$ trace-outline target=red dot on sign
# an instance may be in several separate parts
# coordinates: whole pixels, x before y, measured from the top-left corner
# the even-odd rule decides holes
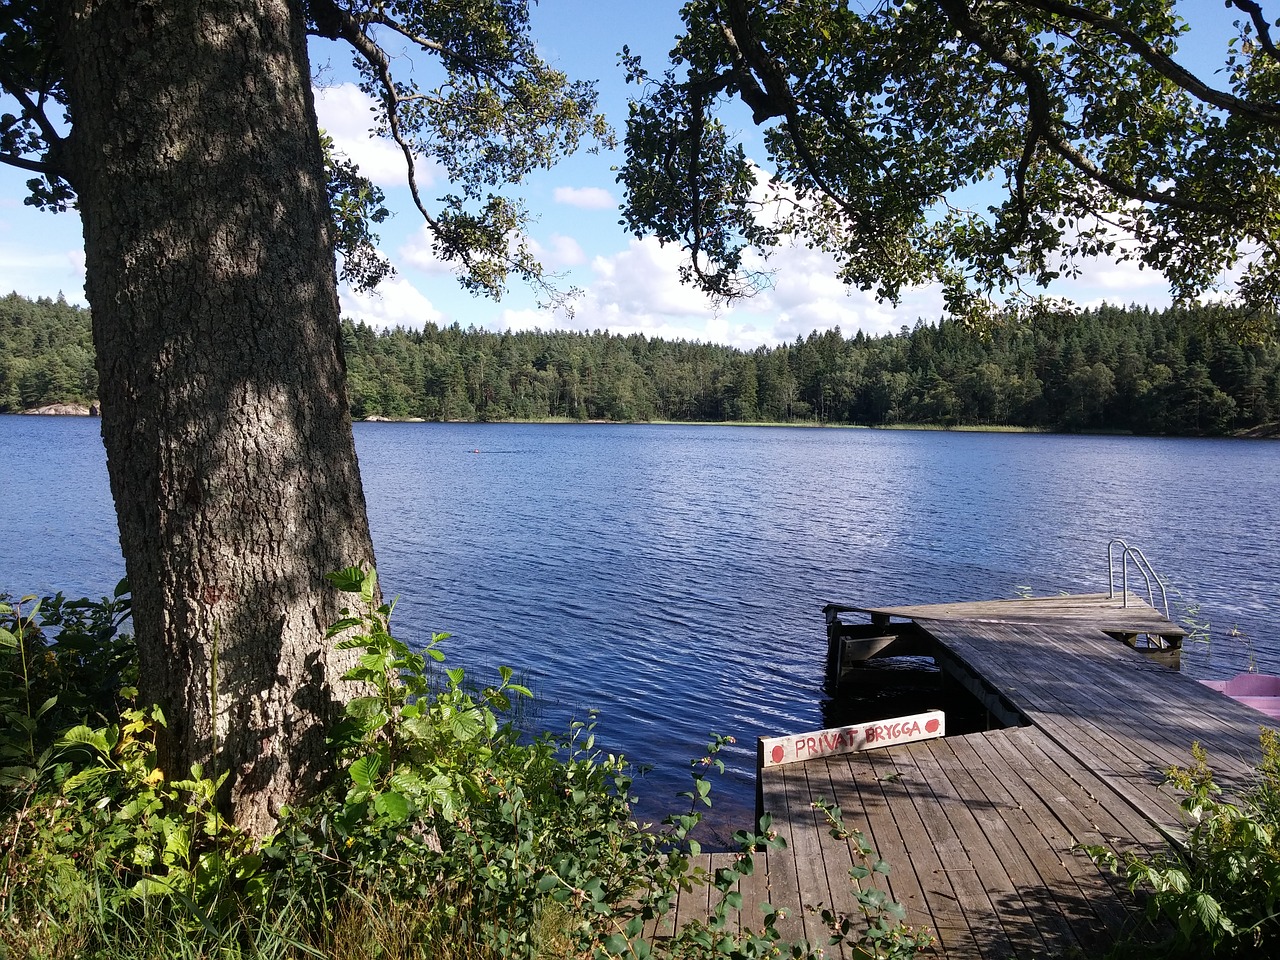
[[[940,722],[936,719],[930,719],[926,724],[925,728],[928,733],[936,733],[940,726]]]
[[[784,757],[785,752],[782,746],[776,745],[772,750],[772,758],[775,763],[780,763]]]

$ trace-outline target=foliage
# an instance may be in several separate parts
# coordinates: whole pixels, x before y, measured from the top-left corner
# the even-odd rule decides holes
[[[781,346],[746,351],[718,345],[593,333],[528,331],[500,333],[427,323],[423,329],[376,331],[363,324],[345,322],[343,332],[353,415],[442,419],[577,419],[975,425],[1199,435],[1257,428],[1280,419],[1280,344],[1241,344],[1228,332],[1234,313],[1218,308],[1153,310],[1104,306],[1075,314],[1047,311],[991,328],[985,336],[952,322],[917,325],[893,335],[844,337],[839,330],[816,332]],[[13,295],[0,302],[12,308],[15,351],[29,350],[39,305]],[[88,338],[88,313],[67,308],[77,336]],[[46,363],[43,347],[23,356],[34,366]],[[5,346],[4,310],[0,308],[0,347]]]
[[[524,233],[529,217],[522,204],[502,194],[498,186],[521,183],[532,171],[548,168],[586,139],[611,145],[613,138],[602,116],[594,114],[596,95],[592,82],[572,81],[540,59],[529,33],[528,0],[486,0],[468,3],[409,2],[388,6],[320,0],[308,4],[310,33],[350,44],[363,89],[377,104],[374,132],[393,141],[405,154],[410,195],[434,237],[436,254],[459,267],[461,283],[472,291],[499,297],[510,272],[558,299],[530,249]],[[423,158],[432,158],[442,166],[453,192],[438,199],[443,209],[431,211],[418,186],[416,168]],[[432,61],[417,72],[394,68],[389,44],[408,44]]]
[[[1180,302],[1212,289],[1232,266],[1242,270],[1231,283],[1242,302],[1269,315],[1278,306],[1280,109],[1276,102],[1280,63],[1266,16],[1254,0],[1226,0],[1240,17],[1217,74],[1203,79],[1182,68],[1175,57],[1191,31],[1169,0],[1059,2],[1052,0],[832,3],[822,0],[691,0],[683,6],[684,32],[670,53],[671,67],[654,77],[625,49],[622,63],[641,96],[631,107],[621,179],[627,190],[627,223],[633,231],[681,243],[690,254],[689,273],[711,293],[732,298],[754,285],[747,253],[794,239],[835,255],[841,280],[892,301],[909,285],[939,281],[954,315],[983,317],[992,291],[1020,294],[1078,270],[1082,259],[1105,253],[1163,273]],[[749,157],[726,131],[728,104],[745,109],[761,130],[766,157]]]
[[[352,600],[329,637],[360,654],[348,677],[362,686],[331,733],[338,778],[314,803],[284,811],[278,832],[259,845],[228,823],[218,807],[225,773],[172,779],[157,763],[155,740],[165,721],[159,709],[136,706],[126,685],[102,700],[85,672],[61,671],[57,678],[84,691],[59,690],[57,704],[97,704],[98,724],[75,723],[55,734],[54,709],[5,700],[6,717],[27,717],[0,740],[9,747],[29,732],[40,744],[57,739],[44,777],[26,784],[6,780],[0,836],[0,957],[143,956],[368,957],[371,943],[385,957],[505,958],[554,957],[807,958],[841,942],[868,957],[911,957],[927,940],[902,924],[900,907],[860,882],[872,872],[887,873],[860,835],[838,827],[839,810],[828,812],[841,837],[853,840],[868,867],[854,872],[854,913],[828,916],[833,932],[826,944],[784,943],[776,927],[780,913],[766,903],[755,927],[737,886],[754,868],[755,851],[783,844],[766,822],[734,836],[740,852],[711,875],[696,859],[702,850],[692,835],[711,800],[710,770],[721,770],[718,736],[692,769],[687,811],[671,815],[657,828],[634,821],[627,762],[598,748],[591,720],[574,724],[565,736],[524,737],[509,720],[512,703],[529,695],[504,667],[493,685],[475,689],[460,668],[444,668],[440,634],[416,651],[390,633],[392,605],[380,602],[374,573],[351,568],[330,577]],[[48,633],[50,611],[67,637],[69,620],[99,625],[104,651],[84,655],[84,662],[114,663],[131,652],[106,625],[119,625],[120,599],[72,603],[53,599],[11,607],[1,663],[15,671],[20,636]],[[670,917],[678,892],[706,884],[714,889],[707,917],[659,939],[644,936],[646,927]]]
[[[434,419],[587,419],[859,424],[1003,425],[1072,431],[1105,430],[1160,434],[1213,435],[1262,426],[1280,418],[1280,343],[1241,344],[1227,331],[1232,313],[1221,308],[1151,310],[1105,306],[1077,313],[1044,311],[996,325],[983,334],[955,322],[921,323],[888,336],[844,335],[838,329],[812,333],[787,344],[746,351],[723,346],[610,334],[530,331],[501,333],[428,324],[421,331],[393,330],[378,333],[363,325],[344,326],[353,414]]]
[[[849,843],[857,858],[850,872],[857,916],[828,909],[823,911],[824,920],[835,930],[839,931],[854,948],[854,955],[875,958],[911,957],[934,944],[937,940],[925,929],[905,925],[906,911],[901,905],[891,900],[885,889],[874,882],[877,877],[887,877],[891,871],[890,865],[876,856],[864,833],[846,828],[839,805],[819,802],[817,806],[828,822],[832,837]]]
[[[1187,958],[1264,956],[1273,954],[1280,943],[1280,742],[1275,731],[1264,728],[1261,736],[1263,759],[1257,770],[1258,780],[1237,803],[1224,799],[1200,744],[1192,745],[1193,764],[1186,768],[1175,767],[1168,770],[1167,782],[1185,795],[1180,806],[1189,827],[1184,841],[1175,848],[1146,860],[1133,853],[1121,857],[1106,847],[1087,847],[1086,852],[1097,862],[1125,875],[1132,889],[1149,891],[1148,918],[1168,921],[1173,931],[1168,954]]]
[[[339,278],[358,292],[370,291],[395,271],[377,248],[377,238],[371,225],[384,223],[391,213],[384,205],[385,195],[381,189],[360,173],[358,166],[338,151],[330,136],[321,132],[321,144],[324,152],[328,200],[334,223],[334,243],[339,265]]]
[[[124,703],[119,692],[137,680],[133,638],[119,630],[129,616],[130,604],[127,582],[121,580],[112,597],[93,602],[86,599],[68,601],[61,594],[41,599],[29,596],[14,600],[0,593],[0,733],[0,810],[11,800],[23,801],[40,786],[52,766],[58,733],[76,724],[119,717]]]
[[[11,292],[0,300],[0,412],[9,412],[57,403],[94,403],[97,399],[98,380],[95,366],[89,313],[86,309],[70,305],[60,297],[56,301],[45,298],[32,301]]]

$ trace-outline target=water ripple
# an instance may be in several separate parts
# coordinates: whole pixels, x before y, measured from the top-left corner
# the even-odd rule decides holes
[[[701,753],[710,730],[735,736],[720,794],[732,812],[750,811],[756,737],[822,726],[823,605],[827,601],[901,603],[1009,596],[1022,584],[1039,593],[1106,589],[1106,541],[1121,534],[1140,546],[1213,629],[1212,643],[1189,647],[1184,668],[1195,676],[1228,676],[1255,659],[1260,668],[1280,672],[1280,637],[1273,593],[1280,576],[1280,480],[1274,444],[1263,442],[827,430],[565,425],[360,424],[357,441],[383,583],[401,598],[396,615],[400,635],[422,643],[432,632],[451,631],[447,653],[485,681],[504,663],[519,668],[541,697],[539,720],[555,729],[598,708],[600,743],[654,769],[639,784],[645,795],[668,798],[687,785],[688,761]],[[0,444],[13,453],[57,449],[58,457],[24,457],[27,469],[0,474],[7,529],[0,543],[0,589],[100,594],[110,592],[122,570],[96,422],[66,418],[0,417]]]

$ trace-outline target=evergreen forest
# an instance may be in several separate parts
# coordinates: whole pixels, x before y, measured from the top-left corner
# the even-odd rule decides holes
[[[1046,311],[979,331],[955,322],[919,322],[892,335],[846,337],[837,329],[800,336],[792,343],[748,351],[720,345],[593,332],[531,331],[497,333],[458,325],[378,331],[363,323],[344,320],[343,331],[353,416],[439,420],[567,420],[744,422],[1015,427],[1070,431],[1126,431],[1145,434],[1220,435],[1263,430],[1280,417],[1280,343],[1244,344],[1235,335],[1237,317],[1224,307],[1153,308],[1104,306],[1077,312]],[[97,387],[88,310],[45,298],[32,300],[13,293],[0,300],[0,412],[14,412],[55,403],[95,403]]]

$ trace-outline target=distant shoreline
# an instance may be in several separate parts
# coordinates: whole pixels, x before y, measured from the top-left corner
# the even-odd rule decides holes
[[[1267,424],[1230,434],[1210,435],[1180,434],[1136,434],[1131,431],[1094,429],[1075,431],[1057,431],[1050,428],[1009,425],[977,425],[967,424],[949,425],[922,423],[871,424],[836,423],[753,421],[614,420],[573,418],[465,420],[460,419],[430,420],[415,417],[399,418],[376,415],[367,418],[353,419],[354,423],[439,423],[485,425],[489,424],[556,425],[605,425],[628,426],[647,425],[662,426],[795,428],[891,431],[1033,434],[1070,436],[1111,436],[1124,437],[1145,436],[1196,439],[1280,439],[1280,422]]]
[[[1008,425],[949,425],[922,423],[868,424],[757,421],[689,421],[655,420],[620,421],[596,419],[552,418],[530,420],[506,419],[482,420],[431,420],[415,417],[398,418],[375,415],[366,418],[354,419],[354,423],[415,423],[564,425],[568,424],[632,426],[636,425],[826,429],[977,433],[992,433],[1097,436],[1137,436],[1130,431],[1087,430],[1074,432],[1056,431],[1049,428]],[[9,411],[0,415],[41,416],[83,416],[96,417],[100,415],[97,404],[67,403],[50,405],[24,410]],[[1151,434],[1168,438],[1267,439],[1280,439],[1280,421],[1214,437],[1200,437],[1188,434]]]

